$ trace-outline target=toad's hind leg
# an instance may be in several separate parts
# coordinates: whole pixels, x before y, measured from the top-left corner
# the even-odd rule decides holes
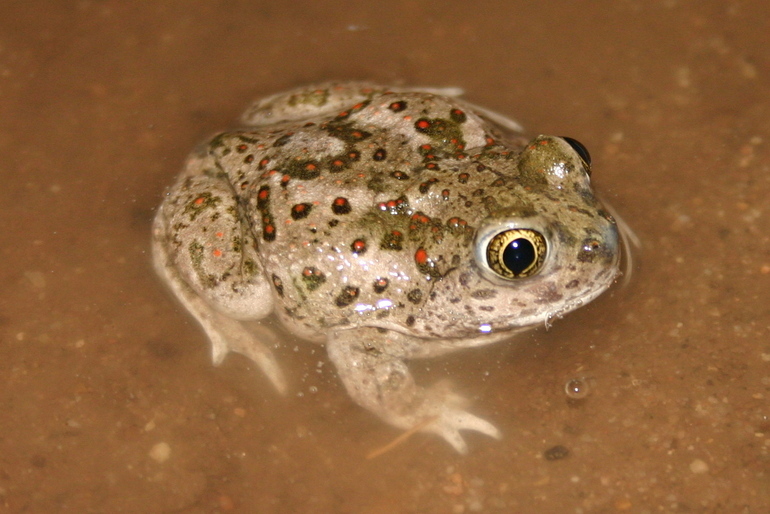
[[[251,358],[268,377],[279,392],[286,392],[286,381],[269,347],[275,343],[275,337],[270,329],[263,325],[246,328],[241,320],[260,320],[272,311],[271,291],[257,257],[252,234],[239,211],[237,199],[225,179],[212,174],[198,173],[200,161],[193,160],[186,173],[168,195],[154,219],[152,248],[155,268],[182,304],[200,324],[210,339],[213,363],[218,365],[230,350]]]

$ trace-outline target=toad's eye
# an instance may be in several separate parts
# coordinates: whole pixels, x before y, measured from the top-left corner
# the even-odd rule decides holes
[[[500,276],[507,279],[517,279],[527,277],[535,274],[542,268],[547,252],[547,245],[545,237],[539,232],[531,229],[509,229],[494,236],[488,243],[486,253],[487,261],[491,269]]]
[[[562,136],[562,137],[572,148],[579,156],[583,162],[586,171],[590,174],[591,160],[590,154],[585,146],[581,143],[573,138]]]

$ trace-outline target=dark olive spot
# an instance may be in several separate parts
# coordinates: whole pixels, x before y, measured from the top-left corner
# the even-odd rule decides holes
[[[384,292],[387,288],[389,284],[389,280],[386,278],[378,278],[374,281],[373,288],[376,293],[380,293]]]
[[[467,117],[465,113],[462,110],[458,109],[452,109],[450,112],[450,118],[454,121],[458,123],[462,123],[466,121]]]
[[[399,251],[403,249],[402,245],[404,236],[401,232],[394,230],[389,233],[384,235],[382,240],[380,244],[380,249],[386,250]]]
[[[273,144],[274,147],[280,147],[286,145],[289,141],[293,135],[293,133],[288,133],[278,138]]]
[[[351,286],[346,286],[335,299],[335,303],[337,307],[344,307],[348,306],[354,302],[358,298],[359,294],[359,288]]]
[[[275,289],[279,296],[283,297],[284,295],[284,290],[282,281],[277,275],[273,274],[271,278]]]
[[[332,203],[331,209],[334,214],[342,215],[347,214],[351,212],[352,208],[348,200],[342,197],[337,197]]]
[[[326,280],[326,276],[320,271],[314,267],[306,267],[302,273],[302,279],[308,291],[312,291],[316,289],[322,285]]]
[[[308,203],[301,203],[294,205],[291,209],[291,217],[295,220],[299,220],[305,218],[311,213],[312,205]]]
[[[569,454],[569,449],[562,445],[556,445],[543,452],[543,454],[546,460],[551,461],[560,460],[566,458]]]
[[[422,300],[423,294],[421,290],[419,289],[413,289],[407,294],[407,298],[411,303],[418,304]]]

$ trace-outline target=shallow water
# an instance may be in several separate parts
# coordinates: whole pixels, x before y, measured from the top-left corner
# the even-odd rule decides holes
[[[313,3],[158,1],[137,7],[118,1],[49,2],[6,2],[0,25],[0,215],[3,262],[0,307],[0,506],[9,512],[762,512],[770,511],[770,110],[770,7],[765,1],[600,1],[580,3],[487,2],[470,9],[468,2]],[[374,460],[365,456],[399,434],[349,400],[320,347],[287,338],[279,353],[292,383],[289,396],[281,399],[248,361],[234,355],[218,368],[211,366],[204,336],[155,278],[148,259],[149,225],[153,210],[192,147],[208,134],[230,126],[251,99],[295,86],[330,79],[361,79],[379,82],[463,87],[469,100],[517,118],[531,133],[566,134],[580,139],[592,151],[595,183],[642,240],[630,282],[544,330],[527,333],[514,341],[412,365],[423,384],[447,379],[474,401],[470,410],[494,422],[505,433],[502,442],[469,434],[470,455],[461,457],[437,437],[418,435]],[[563,389],[572,378],[584,378],[587,397],[571,399]]]

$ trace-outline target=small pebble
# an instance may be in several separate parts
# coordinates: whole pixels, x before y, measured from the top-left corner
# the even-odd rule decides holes
[[[709,466],[706,462],[700,459],[695,459],[690,463],[689,467],[691,471],[696,474],[700,474],[705,473],[709,470]]]
[[[163,463],[170,458],[171,449],[168,443],[164,442],[159,442],[153,446],[148,455],[154,460],[159,463]]]
[[[25,271],[23,274],[32,285],[34,287],[38,289],[43,289],[46,285],[46,279],[44,273],[37,271]]]

